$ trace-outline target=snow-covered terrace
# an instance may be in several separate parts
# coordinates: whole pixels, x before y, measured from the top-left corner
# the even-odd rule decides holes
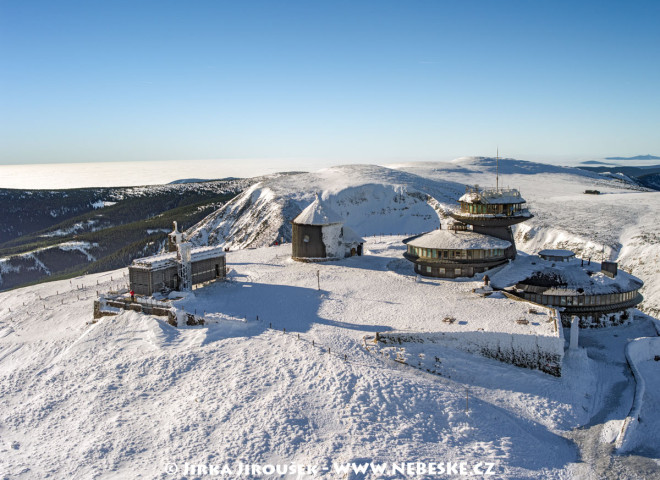
[[[543,293],[549,295],[597,295],[629,292],[643,287],[640,279],[622,270],[613,278],[601,272],[601,263],[574,258],[567,261],[558,262],[544,259],[536,255],[530,255],[520,254],[514,261],[497,272],[491,275],[492,286],[499,289],[510,287],[533,277],[541,277],[550,279],[559,285],[549,285],[553,287]]]

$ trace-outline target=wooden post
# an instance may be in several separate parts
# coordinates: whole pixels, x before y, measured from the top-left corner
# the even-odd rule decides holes
[[[320,270],[317,270],[317,288],[320,292]]]

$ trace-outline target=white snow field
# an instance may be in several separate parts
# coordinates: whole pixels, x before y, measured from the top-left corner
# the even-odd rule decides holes
[[[199,472],[185,473],[186,463],[202,466],[249,464],[307,464],[320,468],[312,478],[454,478],[462,475],[334,471],[333,464],[439,462],[494,463],[494,475],[475,478],[592,479],[660,479],[656,419],[660,392],[655,370],[660,363],[650,359],[637,366],[646,380],[639,421],[626,454],[615,453],[615,444],[633,404],[636,386],[624,353],[629,340],[658,335],[650,317],[636,310],[628,325],[580,332],[580,349],[564,353],[561,378],[483,357],[472,342],[489,334],[534,339],[533,345],[564,342],[565,332],[555,332],[548,314],[531,313],[527,304],[493,296],[485,299],[472,292],[482,283],[477,280],[415,279],[411,263],[402,258],[404,235],[432,230],[445,220],[445,213],[465,191],[464,183],[494,185],[494,160],[467,158],[451,163],[334,167],[317,173],[267,177],[189,231],[197,244],[227,245],[228,281],[208,284],[174,304],[213,320],[207,326],[174,328],[161,318],[127,312],[92,323],[92,307],[98,293],[125,287],[126,269],[0,293],[0,479],[117,479],[216,478]],[[645,281],[645,312],[660,312],[659,245],[660,194],[579,170],[509,160],[500,162],[501,184],[519,188],[536,217],[516,229],[518,247],[531,254],[544,248],[569,248],[599,260],[601,250]],[[291,245],[268,246],[291,233],[289,223],[319,193],[358,235],[367,236],[364,256],[319,264],[291,261]],[[368,342],[378,334],[437,339],[444,332],[451,341],[415,342],[376,348]],[[276,478],[280,476],[231,474],[223,478]],[[604,193],[595,197],[581,192],[594,187]]]
[[[493,478],[605,478],[611,470],[620,478],[653,478],[660,466],[644,456],[610,457],[615,435],[603,436],[601,431],[575,441],[594,414],[608,415],[611,410],[614,433],[631,407],[633,388],[609,365],[609,353],[594,361],[583,349],[566,356],[561,378],[436,345],[427,353],[439,359],[438,374],[428,373],[365,349],[363,338],[379,332],[426,332],[473,327],[507,331],[530,327],[511,321],[520,314],[504,299],[482,299],[472,292],[478,281],[415,280],[410,264],[401,258],[401,237],[369,237],[365,255],[322,264],[292,262],[289,245],[229,252],[230,279],[194,290],[195,295],[179,301],[178,307],[212,317],[247,318],[247,323],[233,321],[176,329],[160,318],[129,312],[104,318],[90,326],[95,292],[118,288],[125,280],[125,269],[0,293],[0,359],[0,470],[5,478],[206,478],[165,473],[172,463],[182,470],[187,462],[199,465],[298,463],[332,467],[333,462],[495,462]],[[641,317],[628,327],[590,332],[587,338],[607,339],[609,349],[624,351],[612,334],[646,336],[653,327]],[[374,474],[339,474],[320,470],[317,478],[375,478]],[[602,452],[592,459],[583,447],[596,436]],[[428,478],[421,476],[396,474],[384,478]],[[441,322],[446,315],[456,316],[455,325]],[[636,471],[644,472],[645,477],[624,476]],[[464,410],[468,388],[469,414]]]

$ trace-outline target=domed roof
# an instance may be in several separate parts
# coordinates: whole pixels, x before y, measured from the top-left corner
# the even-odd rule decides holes
[[[434,249],[478,250],[493,249],[506,249],[512,245],[509,241],[471,231],[456,231],[440,229],[404,240],[404,243],[414,247]]]
[[[325,203],[321,200],[317,194],[315,200],[300,213],[293,221],[293,223],[304,225],[320,225],[343,224],[343,219]]]
[[[469,203],[490,204],[521,204],[526,202],[517,189],[509,188],[500,188],[496,189],[490,188],[479,189],[478,187],[468,187],[468,191],[464,195],[459,198],[459,202]]]

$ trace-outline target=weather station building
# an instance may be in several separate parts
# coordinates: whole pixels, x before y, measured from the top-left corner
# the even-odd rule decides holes
[[[481,188],[477,186],[472,187],[468,186],[464,195],[459,198],[458,202],[460,206],[458,210],[450,211],[449,215],[459,222],[471,226],[473,232],[488,235],[511,242],[506,258],[516,258],[516,249],[511,226],[528,220],[534,217],[526,207],[526,202],[517,189],[507,188]]]
[[[137,295],[151,295],[156,292],[171,290],[185,291],[191,290],[194,285],[214,280],[226,278],[226,267],[225,254],[222,247],[194,247],[189,243],[184,241],[183,233],[179,232],[175,221],[173,230],[168,236],[168,252],[152,256],[135,259],[129,267],[129,275],[130,287]]]
[[[292,259],[299,261],[321,261],[334,260],[357,255],[362,255],[364,240],[349,227],[344,225],[343,219],[335,212],[317,195],[314,201],[301,212],[292,222]]]
[[[425,276],[445,278],[469,277],[500,265],[516,258],[516,248],[511,226],[534,217],[526,208],[526,202],[517,189],[499,188],[499,174],[496,175],[496,188],[466,187],[466,193],[458,199],[459,208],[448,213],[455,221],[445,230],[441,229],[405,239],[407,247],[404,257],[414,263],[415,272]]]

